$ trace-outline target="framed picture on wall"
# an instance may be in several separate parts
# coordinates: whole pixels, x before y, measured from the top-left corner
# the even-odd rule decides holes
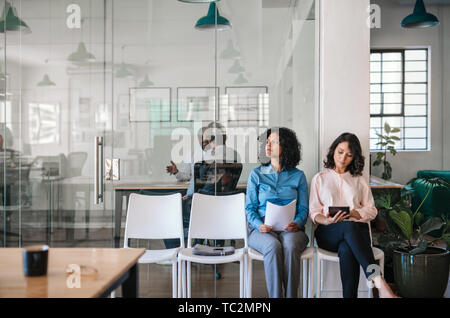
[[[129,122],[171,122],[171,88],[155,87],[140,87],[138,88],[129,88]]]
[[[177,90],[177,121],[181,122],[200,121],[214,121],[217,116],[215,109],[217,103],[216,99],[219,95],[219,87],[179,87]]]
[[[61,127],[60,116],[60,103],[54,102],[32,102],[28,104],[28,117],[29,123],[28,127],[29,137],[29,143],[33,145],[42,144],[60,144],[60,131]]]
[[[264,86],[249,86],[245,87],[241,86],[239,87],[225,87],[225,95],[221,96],[219,113],[220,121],[228,123],[233,126],[268,126],[269,108],[269,102],[268,87]]]

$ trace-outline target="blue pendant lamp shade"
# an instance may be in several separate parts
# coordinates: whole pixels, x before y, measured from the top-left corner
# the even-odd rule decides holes
[[[427,12],[424,4],[423,0],[417,0],[415,5],[414,12],[402,20],[401,25],[404,28],[424,28],[439,25],[439,21],[436,16]]]
[[[15,8],[7,1],[4,8],[0,23],[0,33],[4,33],[6,31],[25,31],[25,32],[30,34],[31,30],[27,24],[17,16]]]
[[[231,24],[228,19],[225,18],[221,16],[217,8],[216,10],[216,4],[215,2],[211,2],[209,8],[207,16],[200,18],[197,22],[195,26],[196,29],[203,30],[208,30],[217,28],[217,30],[226,30],[231,28]],[[216,13],[217,11],[217,15],[216,17]]]

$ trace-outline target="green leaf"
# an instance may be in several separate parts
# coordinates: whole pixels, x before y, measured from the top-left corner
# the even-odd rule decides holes
[[[428,242],[425,240],[423,240],[419,242],[418,246],[409,252],[409,254],[414,255],[422,253],[426,250],[428,246]]]
[[[373,166],[377,166],[381,164],[381,160],[377,160],[373,162]]]
[[[388,135],[391,131],[391,128],[389,124],[386,122],[385,123],[384,128],[387,134],[388,132]]]
[[[433,217],[429,219],[424,223],[420,226],[419,232],[421,236],[422,236],[432,231],[440,229],[442,227],[443,223],[442,219],[437,217]]]
[[[401,139],[399,137],[395,136],[390,136],[390,139],[393,140],[400,141]],[[396,127],[395,129],[397,129]]]
[[[392,128],[390,132],[392,133],[396,133],[400,132],[400,129],[398,128],[393,128],[393,130]],[[392,136],[391,137],[392,139]]]
[[[390,144],[395,145],[395,142],[392,140],[388,140],[387,143]]]
[[[450,248],[450,233],[447,234],[445,234],[442,236],[442,240],[445,242],[447,246],[446,247],[448,251]]]
[[[412,218],[410,214],[409,214],[405,211],[398,212],[394,211],[389,211],[389,215],[395,223],[401,230],[402,232],[408,240],[411,238],[412,232]]]
[[[418,212],[415,216],[415,217],[414,221],[417,226],[419,226],[423,223],[424,217],[424,215],[422,213]]]
[[[382,139],[387,139],[387,137],[381,134],[376,133],[377,136]]]

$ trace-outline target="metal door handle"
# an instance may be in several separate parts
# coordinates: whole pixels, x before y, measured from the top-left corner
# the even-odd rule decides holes
[[[104,188],[103,179],[104,164],[103,161],[103,137],[99,136],[95,136],[95,168],[94,179],[95,177],[94,186],[94,204],[101,204],[103,201],[103,186]]]

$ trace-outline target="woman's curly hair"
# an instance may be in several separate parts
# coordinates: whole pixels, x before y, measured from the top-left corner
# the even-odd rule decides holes
[[[327,155],[326,160],[324,160],[324,168],[335,169],[334,155],[336,148],[340,143],[344,142],[348,142],[349,148],[353,156],[353,160],[347,168],[347,169],[351,174],[353,176],[361,176],[364,168],[365,162],[365,158],[362,153],[360,142],[357,136],[351,133],[343,133],[336,139],[334,141],[330,147]]]
[[[262,134],[260,135],[258,139],[260,143],[259,154],[259,159],[262,165],[266,166],[270,164],[270,158],[266,156],[265,148],[268,138],[271,133],[277,133],[279,137],[280,147],[281,147],[280,162],[281,167],[287,170],[293,169],[298,165],[301,160],[301,153],[302,147],[296,136],[295,132],[290,129],[283,127],[274,127],[268,129]]]

